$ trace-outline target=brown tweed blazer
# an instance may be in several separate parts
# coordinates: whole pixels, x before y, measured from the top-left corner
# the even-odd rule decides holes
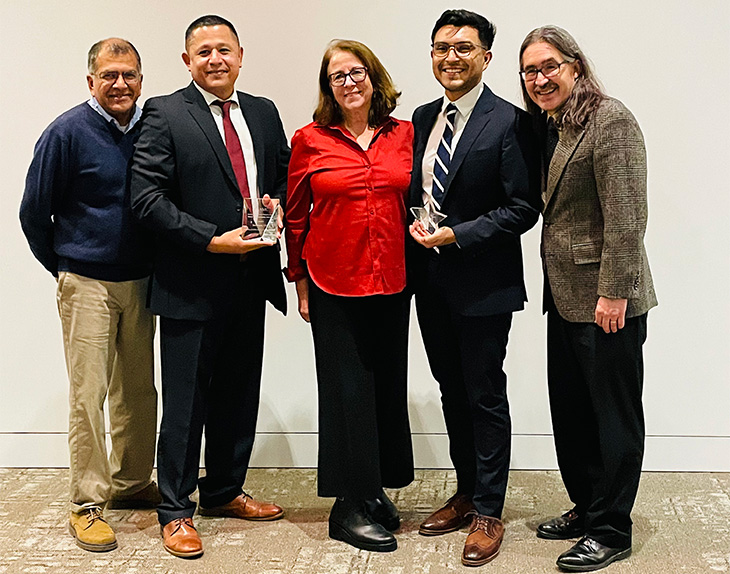
[[[573,322],[593,322],[595,308],[599,296],[628,299],[627,318],[643,314],[656,305],[657,301],[643,240],[647,221],[646,156],[642,133],[632,113],[618,100],[608,98],[602,102],[585,129],[576,133],[561,131],[543,190],[543,227],[541,249],[543,264],[558,312],[565,320]]]

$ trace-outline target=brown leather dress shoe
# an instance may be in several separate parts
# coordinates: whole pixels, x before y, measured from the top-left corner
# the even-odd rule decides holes
[[[504,534],[504,526],[501,520],[493,517],[476,514],[474,514],[462,556],[462,563],[467,566],[481,566],[496,557],[500,549]]]
[[[242,493],[230,502],[221,506],[210,508],[199,508],[199,513],[204,516],[218,516],[238,518],[247,520],[258,521],[267,521],[279,519],[283,516],[284,510],[280,507],[274,504],[256,501],[248,494]]]
[[[192,518],[185,517],[172,520],[161,528],[164,546],[165,550],[175,556],[183,558],[195,558],[201,556],[203,552],[202,542],[194,526]]]
[[[454,531],[469,523],[470,518],[466,515],[474,509],[471,495],[461,494],[457,493],[448,500],[445,505],[433,513],[423,521],[419,527],[419,533],[428,536],[440,535]]]

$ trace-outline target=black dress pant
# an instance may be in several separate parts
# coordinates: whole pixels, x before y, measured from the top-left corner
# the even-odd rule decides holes
[[[158,517],[162,525],[176,518],[193,516],[196,505],[189,497],[198,488],[201,507],[214,507],[228,503],[242,492],[254,440],[259,404],[264,334],[265,300],[255,282],[246,277],[246,268],[242,266],[235,285],[230,286],[235,294],[229,305],[219,305],[213,318],[207,321],[178,320],[160,317],[163,413],[158,443],[158,479],[162,502],[158,508]],[[202,437],[204,428],[206,441],[205,452],[205,476],[198,479]]]
[[[627,319],[624,328],[615,333],[607,334],[595,323],[572,323],[561,318],[554,307],[548,307],[548,381],[551,412],[558,463],[567,492],[578,512],[586,516],[587,534],[602,544],[612,547],[626,547],[631,545],[631,512],[638,488],[643,457],[645,432],[642,403],[643,369],[642,346],[646,339],[647,314]]]
[[[511,423],[503,365],[513,313],[484,316],[463,316],[451,310],[447,301],[433,288],[425,286],[416,292],[416,311],[431,371],[440,388],[443,412],[449,440],[450,456],[456,472],[458,493],[472,494],[475,507],[480,514],[501,518],[507,486],[511,447]]]
[[[309,281],[309,306],[315,353],[319,406],[318,494],[323,497],[342,497],[356,500],[371,499],[380,495],[382,487],[397,488],[407,486],[413,479],[413,456],[407,404],[407,364],[410,299],[404,294],[343,297],[326,293]]]

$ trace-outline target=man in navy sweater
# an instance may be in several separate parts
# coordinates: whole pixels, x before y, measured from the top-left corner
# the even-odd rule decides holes
[[[141,60],[133,44],[119,38],[112,38],[95,43],[89,51],[87,80],[92,98],[59,116],[43,133],[35,148],[20,209],[21,224],[33,254],[57,280],[57,302],[62,325],[66,362],[70,385],[69,407],[70,491],[71,508],[69,530],[81,548],[91,551],[108,551],[117,547],[116,535],[102,516],[105,504],[118,508],[152,507],[160,500],[157,487],[151,480],[155,443],[157,395],[153,378],[153,352],[154,316],[144,307],[151,264],[147,240],[132,216],[129,204],[128,167],[139,132],[141,111],[135,104],[141,93]],[[107,457],[103,404],[108,393],[112,451]]]

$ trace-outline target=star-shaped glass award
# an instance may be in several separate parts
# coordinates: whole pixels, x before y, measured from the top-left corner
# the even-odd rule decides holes
[[[447,216],[434,209],[430,203],[423,207],[411,207],[411,211],[414,216],[423,226],[428,233],[434,233],[439,227],[439,225]]]

